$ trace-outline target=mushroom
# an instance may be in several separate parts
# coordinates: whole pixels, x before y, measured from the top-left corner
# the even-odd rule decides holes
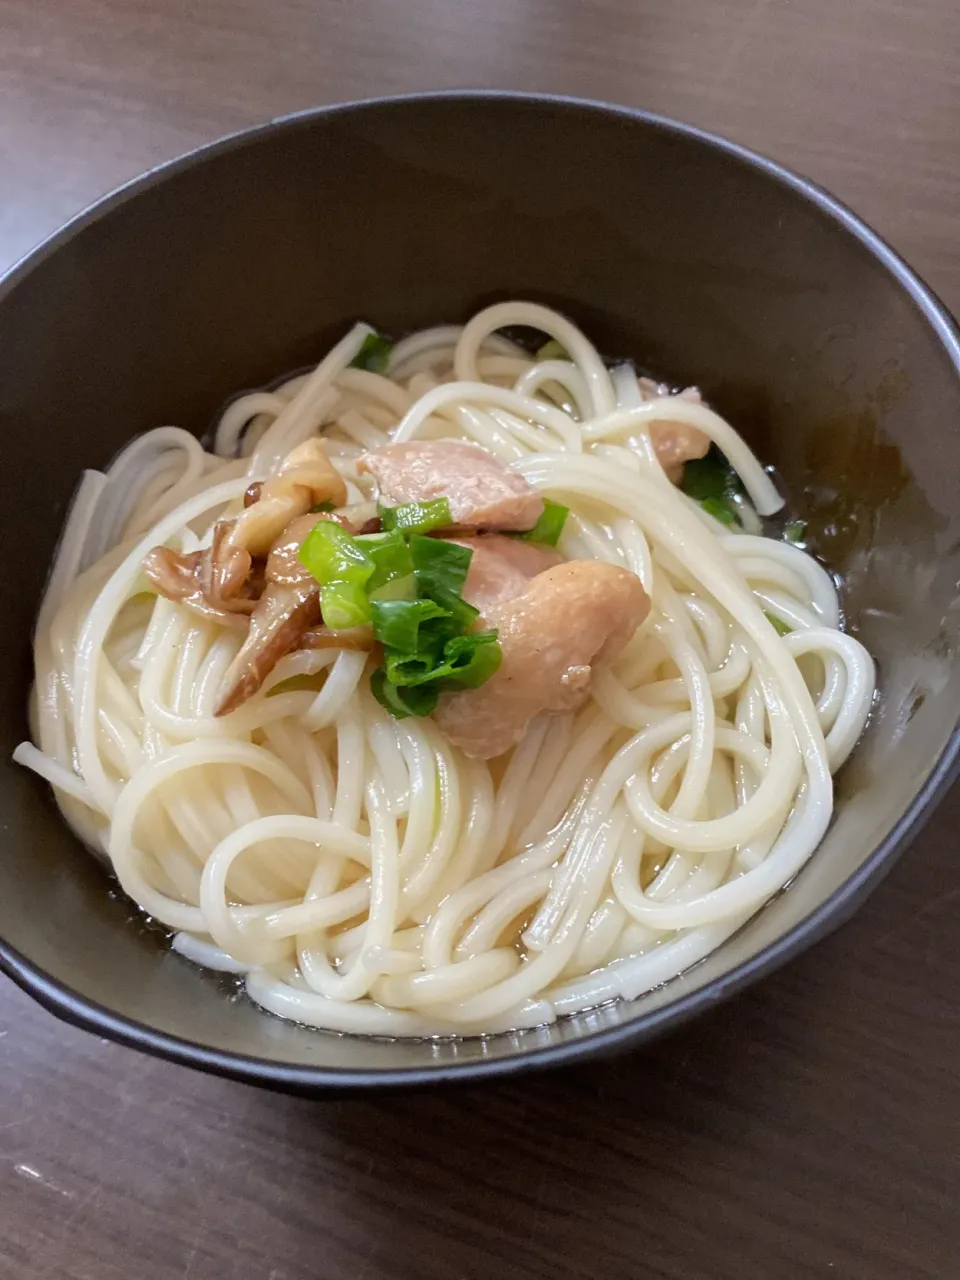
[[[349,523],[333,514],[300,515],[289,523],[270,551],[265,570],[265,586],[251,618],[247,637],[225,674],[215,712],[216,716],[226,715],[241,705],[257,692],[278,661],[287,654],[299,648],[333,647],[366,649],[372,647],[372,634],[369,628],[354,628],[349,632],[333,632],[327,627],[317,627],[321,620],[320,589],[316,581],[299,560],[299,549],[310,530],[321,520],[335,520],[343,525]]]
[[[183,553],[161,546],[150,551],[144,559],[142,567],[145,575],[159,594],[181,602],[201,617],[239,630],[245,626],[247,617],[253,612],[262,586],[262,575],[254,572],[253,561],[248,557],[239,563],[233,554],[217,563],[213,549]],[[218,543],[215,529],[214,546]]]
[[[244,509],[238,516],[217,522],[209,549],[181,554],[164,547],[156,547],[144,558],[144,572],[160,595],[180,601],[202,617],[237,628],[256,610],[264,589],[263,560],[291,522],[309,512],[312,506],[327,502],[342,506],[347,497],[346,485],[331,464],[320,440],[313,438],[294,448],[268,480],[252,483],[244,494]]]
[[[345,505],[347,498],[346,484],[334,468],[320,440],[312,437],[294,448],[283,461],[277,471],[261,484],[258,497],[230,522],[221,549],[225,555],[237,550],[256,556],[265,556],[293,519],[307,513],[318,504],[328,502],[337,507]]]

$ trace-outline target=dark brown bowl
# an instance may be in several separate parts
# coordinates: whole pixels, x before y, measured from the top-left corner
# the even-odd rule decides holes
[[[727,944],[684,977],[636,1001],[580,1015],[548,1029],[461,1043],[380,1042],[320,1033],[272,1019],[166,949],[61,822],[44,783],[9,763],[0,771],[0,968],[54,1012],[88,1029],[174,1060],[273,1087],[313,1089],[473,1078],[575,1060],[649,1039],[773,969],[843,921],[905,848],[957,767],[960,709],[960,343],[949,316],[912,272],[860,221],[817,187],[734,145],[664,120],[600,105],[518,95],[459,93],[361,103],[309,112],[230,138],[147,175],[81,215],[0,282],[0,472],[4,558],[17,577],[0,632],[0,757],[25,736],[31,625],[68,499],[83,467],[101,467],[135,433],[168,422],[202,433],[225,398],[313,360],[359,316],[396,335],[438,321],[458,321],[487,301],[514,296],[551,302],[579,321],[602,348],[679,383],[696,383],[780,471],[794,500],[814,525],[820,555],[845,578],[847,618],[879,662],[880,701],[865,738],[840,780],[836,817],[824,844],[794,884]]]

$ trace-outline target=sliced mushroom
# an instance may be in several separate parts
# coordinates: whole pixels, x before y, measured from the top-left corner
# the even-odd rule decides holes
[[[234,711],[258,691],[266,678],[280,659],[297,648],[305,632],[321,620],[319,589],[314,581],[313,589],[267,584],[251,620],[247,638],[225,674],[220,695],[213,714],[222,716]]]
[[[226,673],[215,713],[222,716],[237,708],[258,690],[279,659],[299,646],[321,619],[319,586],[299,560],[299,547],[319,519],[333,519],[353,530],[351,522],[335,514],[312,514],[310,508],[323,503],[344,506],[348,488],[332,465],[320,440],[311,438],[294,448],[271,477],[251,484],[244,495],[244,510],[234,518],[217,521],[209,549],[181,554],[164,547],[154,548],[144,559],[144,571],[159,593],[185,604],[201,616],[234,627],[249,626],[244,643]],[[306,642],[313,648],[329,643],[325,627]],[[352,638],[356,647],[370,647],[367,636]]]
[[[243,593],[239,598],[227,599],[219,592],[214,592],[211,579],[210,552],[179,553],[165,547],[156,547],[146,556],[143,563],[144,573],[159,594],[167,598],[181,602],[202,618],[236,629],[245,629],[247,618],[254,608],[256,601],[252,594],[247,594],[248,583],[245,578],[239,585]]]
[[[200,616],[231,626],[244,626],[244,619],[253,614],[264,590],[263,561],[272,546],[294,520],[308,512],[313,505],[323,502],[342,504],[347,498],[346,486],[332,466],[320,441],[312,438],[294,449],[267,481],[251,483],[244,495],[244,511],[236,517],[216,522],[210,548],[198,552],[178,553],[164,547],[155,548],[144,558],[144,572],[160,594],[185,604]],[[292,554],[295,561],[299,543],[319,517],[313,516],[300,535]],[[296,582],[307,573],[296,561]]]
[[[347,522],[333,513],[311,513],[294,518],[285,528],[272,547],[266,565],[265,577],[267,582],[287,586],[306,586],[318,590],[316,581],[298,558],[300,547],[313,528],[322,521],[333,521],[350,530]]]
[[[355,651],[371,651],[375,645],[372,626],[367,623],[353,627],[336,630],[324,625],[310,628],[302,636],[296,648],[304,650],[311,649],[317,650],[331,648]]]
[[[246,508],[232,521],[225,537],[224,550],[243,550],[253,556],[265,556],[293,519],[309,512],[312,507],[328,501],[335,507],[343,506],[347,499],[346,484],[334,468],[320,440],[312,437],[293,449],[274,474],[262,483],[258,499]]]
[[[257,692],[278,661],[287,654],[299,648],[335,647],[365,649],[372,647],[372,634],[369,628],[355,628],[348,632],[335,632],[317,626],[321,620],[320,589],[316,581],[299,560],[299,549],[309,532],[321,520],[334,520],[340,524],[348,523],[333,514],[306,514],[291,520],[271,550],[265,568],[265,587],[251,619],[247,638],[225,674],[214,715],[221,716],[233,711]]]

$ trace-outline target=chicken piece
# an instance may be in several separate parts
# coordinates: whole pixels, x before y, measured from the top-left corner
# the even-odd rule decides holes
[[[529,484],[487,451],[472,444],[441,440],[385,445],[362,455],[357,463],[357,472],[372,474],[378,484],[382,503],[389,506],[447,498],[454,524],[474,529],[524,531],[533,528],[543,511],[543,500]]]
[[[659,461],[669,479],[675,484],[680,484],[683,477],[684,462],[704,457],[710,448],[710,438],[702,430],[687,424],[669,421],[653,421],[650,426],[651,439]],[[639,385],[644,401],[673,397],[695,404],[703,403],[699,392],[695,387],[689,387],[675,394],[664,384],[657,384],[647,378],[640,378]]]
[[[471,758],[494,758],[520,741],[531,719],[542,711],[569,711],[581,706],[589,694],[593,664],[614,659],[649,612],[650,602],[635,574],[603,562],[588,560],[563,563],[535,576],[522,594],[487,608],[483,623],[497,629],[503,658],[499,670],[480,687],[442,695],[433,717],[448,738]]]
[[[678,485],[682,482],[685,462],[705,457],[710,447],[710,439],[704,432],[688,424],[664,421],[651,423],[651,439],[659,461],[667,477],[673,484]]]
[[[462,592],[463,598],[484,614],[494,605],[513,598],[525,591],[531,580],[547,569],[563,563],[562,557],[552,548],[495,534],[480,534],[473,536],[457,537],[445,539],[471,550],[473,554]]]

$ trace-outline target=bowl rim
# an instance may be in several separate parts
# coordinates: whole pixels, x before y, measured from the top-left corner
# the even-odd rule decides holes
[[[334,1068],[299,1065],[205,1046],[146,1025],[87,998],[48,974],[0,937],[0,971],[50,1012],[82,1029],[179,1064],[263,1087],[313,1093],[337,1089],[385,1089],[488,1078],[574,1063],[639,1044],[685,1022],[776,969],[842,924],[880,881],[917,834],[960,771],[960,717],[930,773],[897,822],[860,867],[816,909],[756,955],[698,989],[634,1019],[585,1033],[575,1039],[515,1054],[440,1065],[375,1069]],[[763,175],[805,199],[850,234],[887,269],[930,325],[960,378],[960,330],[943,303],[895,251],[855,213],[819,185],[755,151],[713,133],[639,108],[565,95],[467,88],[386,95],[316,106],[270,119],[265,123],[235,131],[153,167],[93,202],[16,261],[0,278],[0,304],[43,261],[87,227],[146,190],[213,157],[226,154],[268,134],[307,126],[326,117],[372,112],[395,106],[436,103],[443,105],[499,102],[568,110],[581,115],[611,116],[693,141]]]

